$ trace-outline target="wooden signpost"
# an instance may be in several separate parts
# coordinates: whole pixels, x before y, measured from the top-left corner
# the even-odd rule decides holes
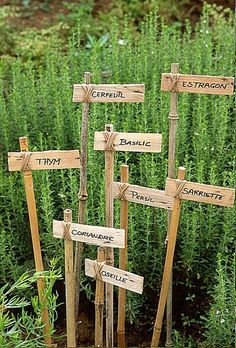
[[[216,76],[192,75],[178,74],[173,80],[173,74],[167,74],[162,74],[161,89],[163,91],[167,91],[172,92],[174,87],[176,92],[200,93],[209,94],[229,95],[233,95],[234,87],[234,78],[230,77]]]
[[[98,277],[99,276],[103,282],[115,285],[137,293],[142,294],[143,290],[143,284],[144,278],[140,276],[134,274],[117,268],[106,265],[106,264],[95,261],[89,259],[85,259],[85,275],[92,277],[97,277],[97,273],[99,273]]]
[[[74,150],[66,151],[54,150],[56,151],[26,152],[8,152],[8,163],[9,171],[34,170],[62,169],[71,168],[80,168],[80,154],[78,150]]]
[[[32,170],[52,169],[75,168],[80,168],[80,155],[78,150],[66,151],[57,151],[59,150],[51,151],[29,152],[28,147],[28,138],[26,137],[19,138],[21,152],[8,152],[8,159],[9,171],[23,171],[25,189],[30,223],[31,236],[32,240],[36,273],[37,272],[42,272],[44,269],[41,249],[36,206],[33,183]],[[44,343],[49,346],[52,344],[50,333],[50,328],[47,305],[47,300],[44,296],[44,290],[45,284],[43,278],[39,278],[37,282],[39,298],[43,308],[42,313],[42,321],[44,325]]]
[[[73,240],[82,243],[94,244],[100,247],[98,254],[98,260],[96,261],[97,269],[100,270],[100,262],[102,266],[105,261],[104,247],[108,246],[115,248],[124,248],[125,244],[125,231],[122,229],[118,229],[106,227],[84,225],[71,222],[71,210],[67,209],[64,213],[64,221],[53,220],[53,237],[65,239],[65,275],[66,297],[67,329],[67,347],[76,347],[75,332],[76,325],[75,314],[74,280],[73,267]],[[95,303],[95,347],[102,347],[103,343],[103,316],[104,294],[104,287],[103,280],[99,278],[96,290]]]
[[[228,207],[233,207],[235,196],[235,190],[233,189],[201,184],[189,182],[184,180],[185,172],[185,168],[181,167],[180,166],[177,180],[167,179],[166,184],[166,194],[174,198],[174,202],[169,230],[169,238],[162,281],[162,285],[160,295],[156,319],[152,338],[151,347],[158,347],[160,338],[163,318],[167,297],[173,262],[174,253],[177,235],[179,220],[180,216],[181,202],[182,199],[206,203]]]
[[[85,225],[74,223],[70,223],[70,229],[68,233],[69,238],[73,241],[79,241],[83,243],[86,243],[104,247],[110,246],[114,248],[124,248],[125,244],[125,233],[124,229],[119,229],[104,227],[97,226]],[[57,238],[63,238],[64,234],[64,227],[62,222],[57,220],[53,220],[53,236]]]
[[[124,183],[113,182],[113,193],[115,199],[120,199],[121,197],[129,202],[132,202],[141,204],[151,206],[158,208],[163,208],[168,210],[172,210],[173,198],[169,197],[165,195],[165,191],[151,188],[148,188],[136,185],[129,184],[125,186]]]
[[[114,151],[118,151],[141,152],[154,152],[156,153],[161,152],[162,135],[157,133],[128,133],[114,132],[112,144]],[[103,132],[95,132],[95,137],[94,150],[106,150],[107,142]]]
[[[114,181],[113,183],[114,163],[114,155],[115,151],[145,152],[161,152],[161,146],[162,138],[161,134],[155,133],[135,133],[113,132],[113,125],[105,125],[105,132],[95,132],[94,145],[94,150],[100,150],[105,151],[105,170],[106,176],[105,180],[106,186],[106,222],[109,226],[113,226],[113,202],[114,194],[113,189]],[[112,337],[112,341],[106,340],[107,347],[113,347],[113,335],[111,331],[113,332],[113,295],[112,285],[106,285],[107,293],[107,306],[108,314],[106,318],[107,321],[108,337]],[[118,299],[120,305],[118,309],[118,317],[123,319],[118,321],[120,326],[124,327],[125,314],[124,316],[125,309],[125,301],[119,301]],[[114,257],[112,249],[108,249],[106,253],[106,263],[112,266]],[[119,290],[119,294],[124,298],[124,293]],[[125,224],[126,238],[127,241],[127,227]],[[126,248],[121,254],[127,254]],[[124,342],[124,338],[120,338],[120,342]],[[122,265],[126,264],[126,261],[123,261]],[[121,310],[123,314],[119,314]],[[124,334],[124,329],[121,330]]]
[[[145,88],[144,84],[129,84],[125,85],[107,84],[91,84],[91,73],[85,73],[85,84],[75,84],[73,91],[73,102],[83,102],[84,106],[82,114],[82,124],[81,131],[82,135],[81,140],[81,168],[80,187],[79,198],[80,202],[79,211],[79,216],[78,223],[85,223],[85,207],[87,199],[87,151],[89,104],[95,102],[144,102],[144,94]],[[112,285],[107,284],[106,287],[106,347],[113,347],[114,344],[113,339],[113,290]],[[76,247],[75,262],[75,270],[77,295],[76,304],[76,316],[78,316],[79,302],[80,276],[82,248],[82,244],[78,242]],[[110,220],[114,217],[109,215],[113,210],[112,206],[108,207],[112,200],[109,196],[110,189],[107,186],[106,193],[106,225],[111,228],[114,223]],[[111,168],[114,158],[112,151],[109,155],[108,150],[105,156],[107,159],[107,167],[106,176],[111,178],[109,180],[111,186],[113,171],[108,169]],[[113,262],[112,250],[106,249],[106,256],[107,262],[112,264]],[[103,253],[102,248],[101,251]]]
[[[125,85],[117,84],[100,84],[98,85],[92,84],[89,85],[83,84],[84,85],[74,84],[73,102],[144,102],[144,91],[145,87],[144,84],[129,84]]]
[[[168,178],[175,178],[175,159],[176,141],[176,137],[178,118],[178,93],[181,92],[213,94],[228,95],[232,95],[234,90],[234,78],[231,77],[215,76],[191,75],[179,74],[179,64],[174,62],[171,66],[171,73],[166,73],[162,74],[161,85],[161,90],[170,92],[170,101],[169,124],[169,141],[168,164]],[[170,280],[169,292],[166,309],[167,309],[166,332],[166,347],[172,346],[172,339],[171,335],[172,331],[172,274]],[[171,210],[168,213],[168,225],[170,225],[171,217]],[[168,235],[167,240],[168,242]]]
[[[66,306],[66,316],[67,338],[67,347],[76,348],[76,331],[75,308],[75,292],[74,275],[73,266],[74,268],[73,259],[73,242],[71,239],[70,233],[72,218],[72,212],[69,208],[64,211],[64,221],[60,223],[62,228],[63,235],[62,236],[64,240],[65,266],[65,284]],[[54,231],[54,224],[53,226],[53,233]]]

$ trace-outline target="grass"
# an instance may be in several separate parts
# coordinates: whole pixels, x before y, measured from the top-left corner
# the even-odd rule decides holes
[[[117,21],[113,22],[110,37],[104,44],[85,48],[80,45],[80,30],[75,30],[69,40],[67,52],[60,47],[47,47],[40,65],[36,67],[33,61],[16,59],[8,69],[4,59],[0,62],[0,146],[1,150],[0,185],[0,236],[1,270],[0,283],[11,282],[19,277],[25,269],[33,268],[32,253],[26,204],[21,173],[7,173],[7,151],[19,151],[18,137],[28,135],[31,150],[62,149],[78,149],[80,145],[81,104],[72,104],[72,85],[83,81],[83,73],[90,70],[93,74],[92,83],[145,83],[146,89],[144,104],[92,104],[90,110],[88,156],[88,189],[89,193],[87,223],[95,225],[104,225],[104,154],[93,150],[94,130],[103,130],[106,123],[112,123],[116,131],[145,132],[159,132],[163,134],[163,148],[161,154],[116,153],[115,179],[119,180],[119,164],[126,162],[130,167],[130,183],[163,189],[167,173],[169,94],[160,91],[161,73],[170,71],[171,62],[180,62],[180,73],[234,76],[234,51],[233,18],[226,18],[205,7],[204,14],[194,31],[187,22],[185,33],[176,25],[169,26],[151,13],[143,24],[139,39],[134,39],[128,28],[128,21],[124,29],[119,28]],[[215,270],[218,263],[217,254],[221,254],[223,259],[230,258],[234,250],[236,214],[235,209],[228,209],[189,202],[184,202],[182,210],[174,272],[174,285],[181,289],[180,299],[185,317],[197,319],[200,338],[205,324],[201,324],[200,317],[207,310],[210,297],[207,292],[215,281]],[[236,179],[235,162],[235,102],[233,97],[223,96],[179,94],[179,121],[176,165],[186,166],[188,180],[234,188]],[[152,322],[155,317],[165,254],[164,242],[167,230],[167,212],[156,209],[130,204],[129,211],[129,270],[145,277],[144,292],[142,296],[130,294],[128,298],[128,314],[130,321],[135,324],[146,321],[145,327],[151,332]],[[33,172],[44,260],[48,263],[51,258],[60,255],[63,266],[62,244],[52,238],[52,218],[62,219],[64,208],[72,207],[75,221],[78,207],[77,194],[79,183],[79,172],[75,170]],[[96,258],[96,247],[86,246],[84,257]],[[91,295],[91,282],[83,276],[83,287]],[[187,307],[184,301],[190,292],[193,300]],[[115,226],[119,225],[118,203],[116,205]],[[179,316],[175,319],[180,330],[185,330]],[[110,71],[111,75],[105,79],[102,75],[102,71]],[[206,305],[202,307],[199,303],[204,300]]]

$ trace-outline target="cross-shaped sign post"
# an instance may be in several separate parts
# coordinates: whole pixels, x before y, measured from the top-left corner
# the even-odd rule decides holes
[[[144,102],[144,84],[91,84],[91,73],[85,73],[85,84],[75,84],[73,94],[73,102],[83,102],[84,106],[82,114],[81,141],[81,174],[80,178],[79,207],[79,223],[85,223],[85,206],[87,198],[87,153],[88,131],[88,125],[89,107],[90,103],[99,102],[105,103],[122,102]],[[106,347],[113,347],[114,344],[113,339],[113,288],[111,284],[106,284]],[[77,309],[76,312],[76,317],[78,314],[80,279],[81,260],[82,250],[82,244],[78,243],[75,259],[76,292],[77,297],[76,302]],[[109,214],[108,208],[109,203],[106,204],[106,225],[110,227],[114,226]],[[106,249],[106,258],[108,262],[113,263],[113,258],[112,249]],[[107,175],[107,179],[110,172],[110,184],[111,186],[113,172],[108,170]],[[106,196],[106,202],[111,202],[110,196]],[[107,189],[105,193],[109,195],[112,190]],[[109,209],[112,209],[112,205],[110,205]]]
[[[28,150],[28,140],[26,136],[19,138],[21,152],[8,152],[8,161],[9,171],[22,171],[23,173],[26,196],[30,223],[31,236],[32,240],[36,272],[42,272],[44,269],[41,249],[37,215],[36,204],[33,183],[32,170],[58,169],[71,168],[80,168],[80,155],[78,150],[74,150],[62,151],[58,150],[52,151],[30,152]],[[40,303],[42,304],[42,320],[44,327],[44,341],[46,345],[50,346],[51,344],[50,328],[47,305],[47,300],[44,295],[44,290],[45,284],[43,278],[39,278],[37,282],[38,291]]]
[[[179,74],[179,64],[174,62],[171,66],[171,73],[166,73],[162,74],[161,86],[161,90],[170,92],[170,101],[169,124],[169,141],[168,164],[168,178],[175,178],[175,159],[176,141],[176,137],[178,118],[178,93],[181,92],[213,94],[226,95],[232,95],[234,88],[234,78],[230,77],[216,76],[190,75]],[[171,273],[169,291],[167,300],[166,313],[166,347],[172,346],[172,340],[171,336],[172,330],[172,275]],[[171,210],[168,213],[168,225],[170,225],[171,215]]]
[[[188,200],[205,203],[228,207],[233,207],[235,196],[235,191],[234,189],[215,186],[202,184],[186,181],[184,180],[185,174],[185,168],[181,167],[180,166],[178,174],[178,179],[167,178],[165,192],[167,196],[174,198],[174,202],[169,230],[169,239],[168,243],[161,289],[156,319],[152,338],[151,347],[158,347],[160,338],[163,318],[167,297],[171,273],[178,228],[182,200]]]
[[[71,210],[67,209],[64,213],[64,221],[53,220],[53,236],[57,238],[63,238],[65,245],[65,276],[66,298],[66,311],[67,333],[67,347],[76,348],[76,337],[75,302],[74,292],[75,288],[73,270],[73,241],[74,241],[96,245],[103,247],[111,246],[115,248],[124,248],[125,244],[125,231],[122,229],[118,229],[106,227],[94,226],[85,225],[71,222]],[[104,294],[104,284],[101,280],[96,290],[95,301],[95,347],[103,347],[103,337],[102,333],[103,329],[103,316]],[[101,269],[100,266],[109,267],[104,265],[105,261],[104,253],[97,261],[89,261],[94,263],[94,269]],[[142,277],[134,276],[135,280]]]
[[[105,125],[105,132],[95,132],[94,149],[105,151],[105,175],[106,197],[106,204],[107,220],[111,224],[113,224],[113,201],[116,194],[119,196],[119,183],[114,183],[113,177],[114,173],[114,153],[117,151],[142,152],[161,152],[161,146],[162,138],[161,134],[155,133],[139,133],[113,132],[113,125]],[[125,347],[125,309],[126,293],[124,288],[119,288],[118,307],[118,315],[117,342],[119,347]],[[128,208],[127,201],[126,199],[121,202],[120,227],[125,229],[126,236],[125,238],[126,242],[125,249],[120,250],[119,257],[119,268],[125,270],[126,270],[127,258],[127,244],[128,222]],[[161,206],[167,206],[171,209],[171,200],[165,196],[163,191],[153,190],[155,191],[154,195],[161,196],[159,201],[164,202]],[[128,178],[128,166],[121,166],[121,180],[125,183],[121,185],[127,186]],[[112,253],[107,256],[107,264],[111,266],[114,257]],[[158,204],[151,199],[150,205]],[[141,187],[135,186],[136,190],[138,188],[142,189]],[[138,202],[137,196],[135,201]]]

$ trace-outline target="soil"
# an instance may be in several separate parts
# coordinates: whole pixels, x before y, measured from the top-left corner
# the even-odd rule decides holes
[[[28,0],[29,4],[28,6],[23,6],[23,0],[0,0],[0,6],[12,5],[16,5],[18,8],[18,13],[21,15],[17,17],[8,17],[8,21],[16,27],[20,27],[24,28],[29,27],[41,29],[51,26],[57,23],[59,15],[67,15],[70,11],[63,5],[64,1],[56,0],[42,0],[44,1],[37,0]],[[186,6],[186,18],[188,17],[194,24],[198,19],[202,10],[203,2],[202,0],[191,0]],[[109,12],[111,0],[94,0],[94,7],[93,14],[95,17],[98,12]],[[214,3],[221,6],[230,8],[234,11],[234,0],[207,0],[207,2],[212,4]],[[65,3],[74,3],[78,4],[80,1],[70,0],[66,0]]]

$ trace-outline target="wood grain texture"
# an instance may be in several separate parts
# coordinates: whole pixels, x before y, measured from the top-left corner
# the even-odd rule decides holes
[[[228,207],[233,207],[235,198],[235,189],[221,187],[210,185],[208,185],[191,182],[186,181],[184,186],[180,192],[178,196],[182,199],[211,204]],[[174,197],[178,186],[178,180],[168,178],[166,181],[166,186],[165,191],[166,195]]]
[[[162,135],[157,133],[137,133],[117,132],[114,141],[114,150],[117,151],[141,152],[151,152],[160,153],[161,151],[162,139]],[[105,150],[106,145],[106,141],[102,132],[95,132],[94,145],[94,150]]]
[[[108,227],[113,227],[114,213],[114,203],[112,186],[114,178],[114,151],[105,150],[105,199],[106,225]],[[105,287],[106,291],[106,347],[112,348],[114,345],[114,328],[113,324],[114,320],[114,305],[113,307],[114,300],[113,285],[106,283]],[[106,264],[110,266],[114,266],[114,251],[111,244],[110,247],[106,248],[105,251]],[[110,135],[113,131],[113,124],[105,124],[105,131]]]
[[[95,347],[103,347],[103,324],[104,318],[103,314],[104,306],[104,283],[102,280],[98,279],[96,281],[95,303]],[[97,260],[100,264],[100,262],[105,262],[105,249],[101,247],[98,248],[97,256]]]
[[[32,241],[34,258],[35,264],[35,268],[36,272],[40,272],[44,271],[43,261],[41,248],[38,222],[36,204],[34,189],[32,172],[29,170],[23,172],[24,183],[27,203],[28,211],[30,226],[31,237]],[[50,332],[50,328],[49,315],[47,305],[47,299],[44,294],[45,286],[45,282],[44,278],[40,278],[37,280],[37,284],[39,299],[42,307],[41,314],[42,318],[42,322],[44,326],[43,330],[44,336],[44,341],[45,345],[51,346],[52,342]],[[20,137],[19,140],[20,145],[20,149],[23,153],[28,151],[28,137]]]
[[[215,76],[193,75],[189,75],[179,74],[178,76],[177,89],[176,87],[177,92],[199,93],[210,94],[229,95],[233,95],[234,91],[234,77]],[[172,81],[172,74],[168,73],[163,73],[161,81],[161,91],[172,91],[173,82]]]
[[[66,316],[67,338],[67,346],[72,348],[76,347],[76,332],[75,309],[75,286],[74,282],[73,263],[73,241],[68,239],[64,239],[65,265],[65,285],[66,307]],[[69,208],[64,211],[64,222],[69,225],[72,220],[72,212]],[[65,228],[65,224],[63,227]]]
[[[100,272],[101,276],[103,282],[106,282],[126,289],[137,293],[142,294],[143,290],[143,284],[144,278],[140,276],[134,274],[114,267],[109,266],[104,264]],[[94,267],[95,261],[86,258],[85,261],[85,273],[86,275],[91,277],[95,277],[95,271]]]
[[[168,118],[169,120],[169,135],[168,158],[168,177],[173,178],[175,177],[175,169],[176,147],[177,134],[178,118],[179,120],[178,113],[178,94],[175,90],[170,93],[170,109]],[[166,347],[172,347],[172,288],[172,272],[171,272],[169,289],[168,294],[166,308],[166,344],[165,342]],[[179,63],[171,63],[171,74],[179,74]],[[170,224],[172,211],[168,209],[168,232]],[[168,234],[166,239],[168,241]]]
[[[148,188],[136,185],[129,185],[128,189],[125,192],[125,196],[127,201],[141,204],[155,207],[159,208],[163,208],[169,210],[173,209],[172,208],[173,202],[173,198],[166,196],[164,191],[151,188]],[[114,182],[113,184],[113,188],[114,198],[116,199],[120,191],[119,188],[121,184],[122,183]]]
[[[31,170],[57,169],[76,168],[80,168],[80,154],[79,150],[70,150],[66,151],[56,150],[49,151],[33,152],[28,152],[30,155],[28,166]],[[22,170],[22,167],[24,163],[24,157],[27,152],[8,152],[8,161],[9,171],[18,171]]]
[[[120,229],[112,228],[97,226],[86,225],[75,223],[71,223],[69,229],[71,240],[101,246],[112,246],[116,248],[125,248],[125,233],[124,229]],[[63,221],[53,220],[53,236],[56,238],[63,238]]]
[[[171,216],[171,221],[169,226],[168,235],[168,241],[165,262],[162,280],[162,284],[160,294],[155,322],[154,326],[152,339],[151,343],[151,347],[158,347],[161,334],[162,325],[165,308],[168,295],[169,291],[170,280],[171,278],[173,261],[176,242],[178,228],[180,216],[181,206],[181,198],[175,198],[174,200],[172,213]],[[179,166],[178,175],[178,180],[184,180],[185,174],[185,168]]]
[[[144,96],[145,84],[129,84],[125,85],[117,84],[109,84],[89,85],[87,92],[83,85],[78,84],[74,84],[73,97],[73,102],[86,102],[84,101],[93,102],[144,102]]]
[[[119,287],[118,292],[118,309],[117,332],[117,346],[123,348],[126,346],[125,341],[125,329],[126,307],[126,289]],[[123,228],[125,231],[125,248],[119,250],[119,269],[126,270],[127,266],[127,262],[128,240],[128,201],[123,199],[120,203],[120,228]],[[120,169],[121,177],[121,183],[128,183],[129,169],[128,165],[121,165]]]

